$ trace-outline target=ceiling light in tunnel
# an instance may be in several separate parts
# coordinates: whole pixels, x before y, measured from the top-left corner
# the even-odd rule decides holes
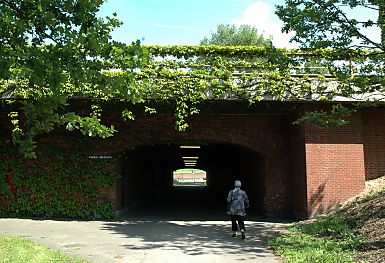
[[[185,159],[185,160],[182,161],[186,162],[197,162],[197,160],[190,160]]]
[[[200,147],[200,146],[186,145],[181,145],[180,148],[185,149],[199,149]]]
[[[198,159],[200,157],[181,157],[184,159]]]

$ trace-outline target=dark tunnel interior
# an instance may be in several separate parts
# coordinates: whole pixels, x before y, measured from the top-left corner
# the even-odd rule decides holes
[[[265,196],[264,163],[263,157],[256,152],[247,148],[235,145],[217,143],[204,145],[185,145],[181,144],[145,146],[128,151],[122,158],[122,170],[120,208],[131,213],[146,210],[150,213],[159,214],[169,211],[175,214],[182,213],[194,213],[198,211],[202,213],[225,213],[226,207],[226,198],[229,190],[234,188],[234,180],[242,180],[242,189],[246,191],[250,200],[250,207],[247,212],[248,214],[263,215],[264,211],[263,201]],[[186,168],[183,160],[188,157],[195,157],[197,161],[193,168],[204,170],[206,174],[206,186],[195,187],[173,186],[173,174],[175,170]]]

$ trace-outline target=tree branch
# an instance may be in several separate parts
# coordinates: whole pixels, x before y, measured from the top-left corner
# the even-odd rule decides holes
[[[336,12],[342,16],[345,21],[341,20],[339,22],[346,25],[346,24],[355,32],[358,37],[366,41],[376,47],[380,49],[384,50],[385,47],[384,47],[380,44],[373,41],[366,36],[361,33],[354,25],[350,19],[348,18],[344,12],[334,4],[332,4],[332,6]],[[318,0],[313,0],[313,3],[321,6],[321,5]],[[326,8],[330,11],[333,11],[328,7]]]
[[[380,9],[378,8],[376,8],[375,5],[362,4],[361,6],[363,6],[363,7],[377,11]],[[347,5],[342,4],[337,6],[341,7],[350,7],[352,6],[348,5]]]
[[[371,9],[377,11],[381,10],[378,8],[376,8],[372,5],[364,5],[366,4],[362,5],[366,8]]]

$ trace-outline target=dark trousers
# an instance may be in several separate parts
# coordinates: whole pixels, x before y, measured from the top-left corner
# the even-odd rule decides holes
[[[243,216],[239,215],[231,215],[232,229],[232,231],[238,231],[242,230],[246,231],[244,223]],[[238,225],[237,223],[238,221]]]

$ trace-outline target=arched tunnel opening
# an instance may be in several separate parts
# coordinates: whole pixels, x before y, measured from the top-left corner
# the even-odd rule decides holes
[[[126,152],[122,158],[122,173],[120,207],[130,213],[139,213],[145,211],[151,214],[163,214],[168,212],[176,215],[181,214],[193,214],[199,212],[199,214],[225,213],[226,199],[229,190],[234,188],[234,180],[242,180],[242,189],[246,191],[249,197],[251,205],[246,213],[256,215],[263,215],[265,210],[264,204],[265,190],[264,158],[257,152],[242,146],[220,143],[215,144],[191,145],[175,144],[167,145],[144,146]],[[182,178],[179,174],[191,170],[205,175],[186,175]],[[182,183],[174,184],[178,177]],[[175,172],[179,173],[177,178]]]

